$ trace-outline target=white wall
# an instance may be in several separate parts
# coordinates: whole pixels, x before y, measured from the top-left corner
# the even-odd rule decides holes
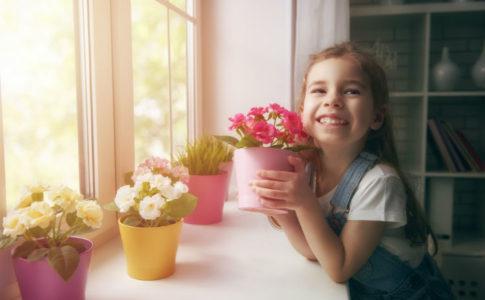
[[[202,0],[202,77],[202,94],[203,132],[210,134],[231,134],[228,130],[229,124],[228,118],[239,112],[244,113],[248,111],[250,107],[275,102],[290,109],[292,52],[292,0]]]

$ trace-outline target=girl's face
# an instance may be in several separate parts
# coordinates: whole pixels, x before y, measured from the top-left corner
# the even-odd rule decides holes
[[[369,129],[379,129],[383,121],[383,112],[375,112],[372,94],[367,76],[363,73],[358,64],[349,58],[329,58],[314,64],[307,76],[307,85],[302,114],[303,125],[308,134],[313,137],[315,142],[320,146],[338,147],[342,146],[349,147],[363,148]]]

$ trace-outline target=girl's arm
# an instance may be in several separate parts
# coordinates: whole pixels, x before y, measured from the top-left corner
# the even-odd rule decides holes
[[[322,216],[320,207],[316,198],[306,183],[304,171],[304,162],[300,159],[290,157],[289,161],[295,168],[295,172],[267,171],[261,171],[260,176],[265,179],[254,182],[253,188],[262,198],[263,205],[270,208],[285,209],[293,210],[295,213],[307,244],[312,253],[334,281],[339,282],[345,282],[351,277],[363,266],[379,243],[382,237],[385,226],[385,222],[371,221],[348,221],[344,227],[339,238],[333,231]]]
[[[296,214],[309,247],[312,251],[320,264],[334,281],[339,282],[345,282],[355,274],[366,262],[380,242],[385,228],[385,222],[373,221],[347,221],[339,238],[333,231],[319,213],[315,213],[316,207],[307,206],[297,209]]]
[[[299,222],[294,211],[289,211],[288,214],[271,216],[277,222],[277,226],[281,228],[284,232],[291,244],[299,253],[305,257],[310,260],[316,260],[316,258],[309,246],[306,239]]]

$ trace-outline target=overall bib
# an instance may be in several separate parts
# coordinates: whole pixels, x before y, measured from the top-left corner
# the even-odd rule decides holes
[[[417,269],[412,267],[381,246],[378,246],[365,264],[348,282],[351,299],[454,299],[450,289],[433,260],[427,252],[424,257]],[[330,201],[333,206],[345,211],[336,213],[334,208],[327,218],[327,222],[338,236],[346,222],[351,200],[361,180],[367,171],[373,167],[378,157],[374,155],[363,151],[350,165]]]

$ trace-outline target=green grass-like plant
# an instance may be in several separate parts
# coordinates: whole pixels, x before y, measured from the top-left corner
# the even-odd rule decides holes
[[[215,175],[220,173],[220,166],[222,163],[231,161],[233,156],[233,148],[226,143],[212,136],[206,135],[199,138],[193,143],[187,143],[185,147],[185,152],[178,155],[178,163],[188,168],[189,174],[192,175]]]

